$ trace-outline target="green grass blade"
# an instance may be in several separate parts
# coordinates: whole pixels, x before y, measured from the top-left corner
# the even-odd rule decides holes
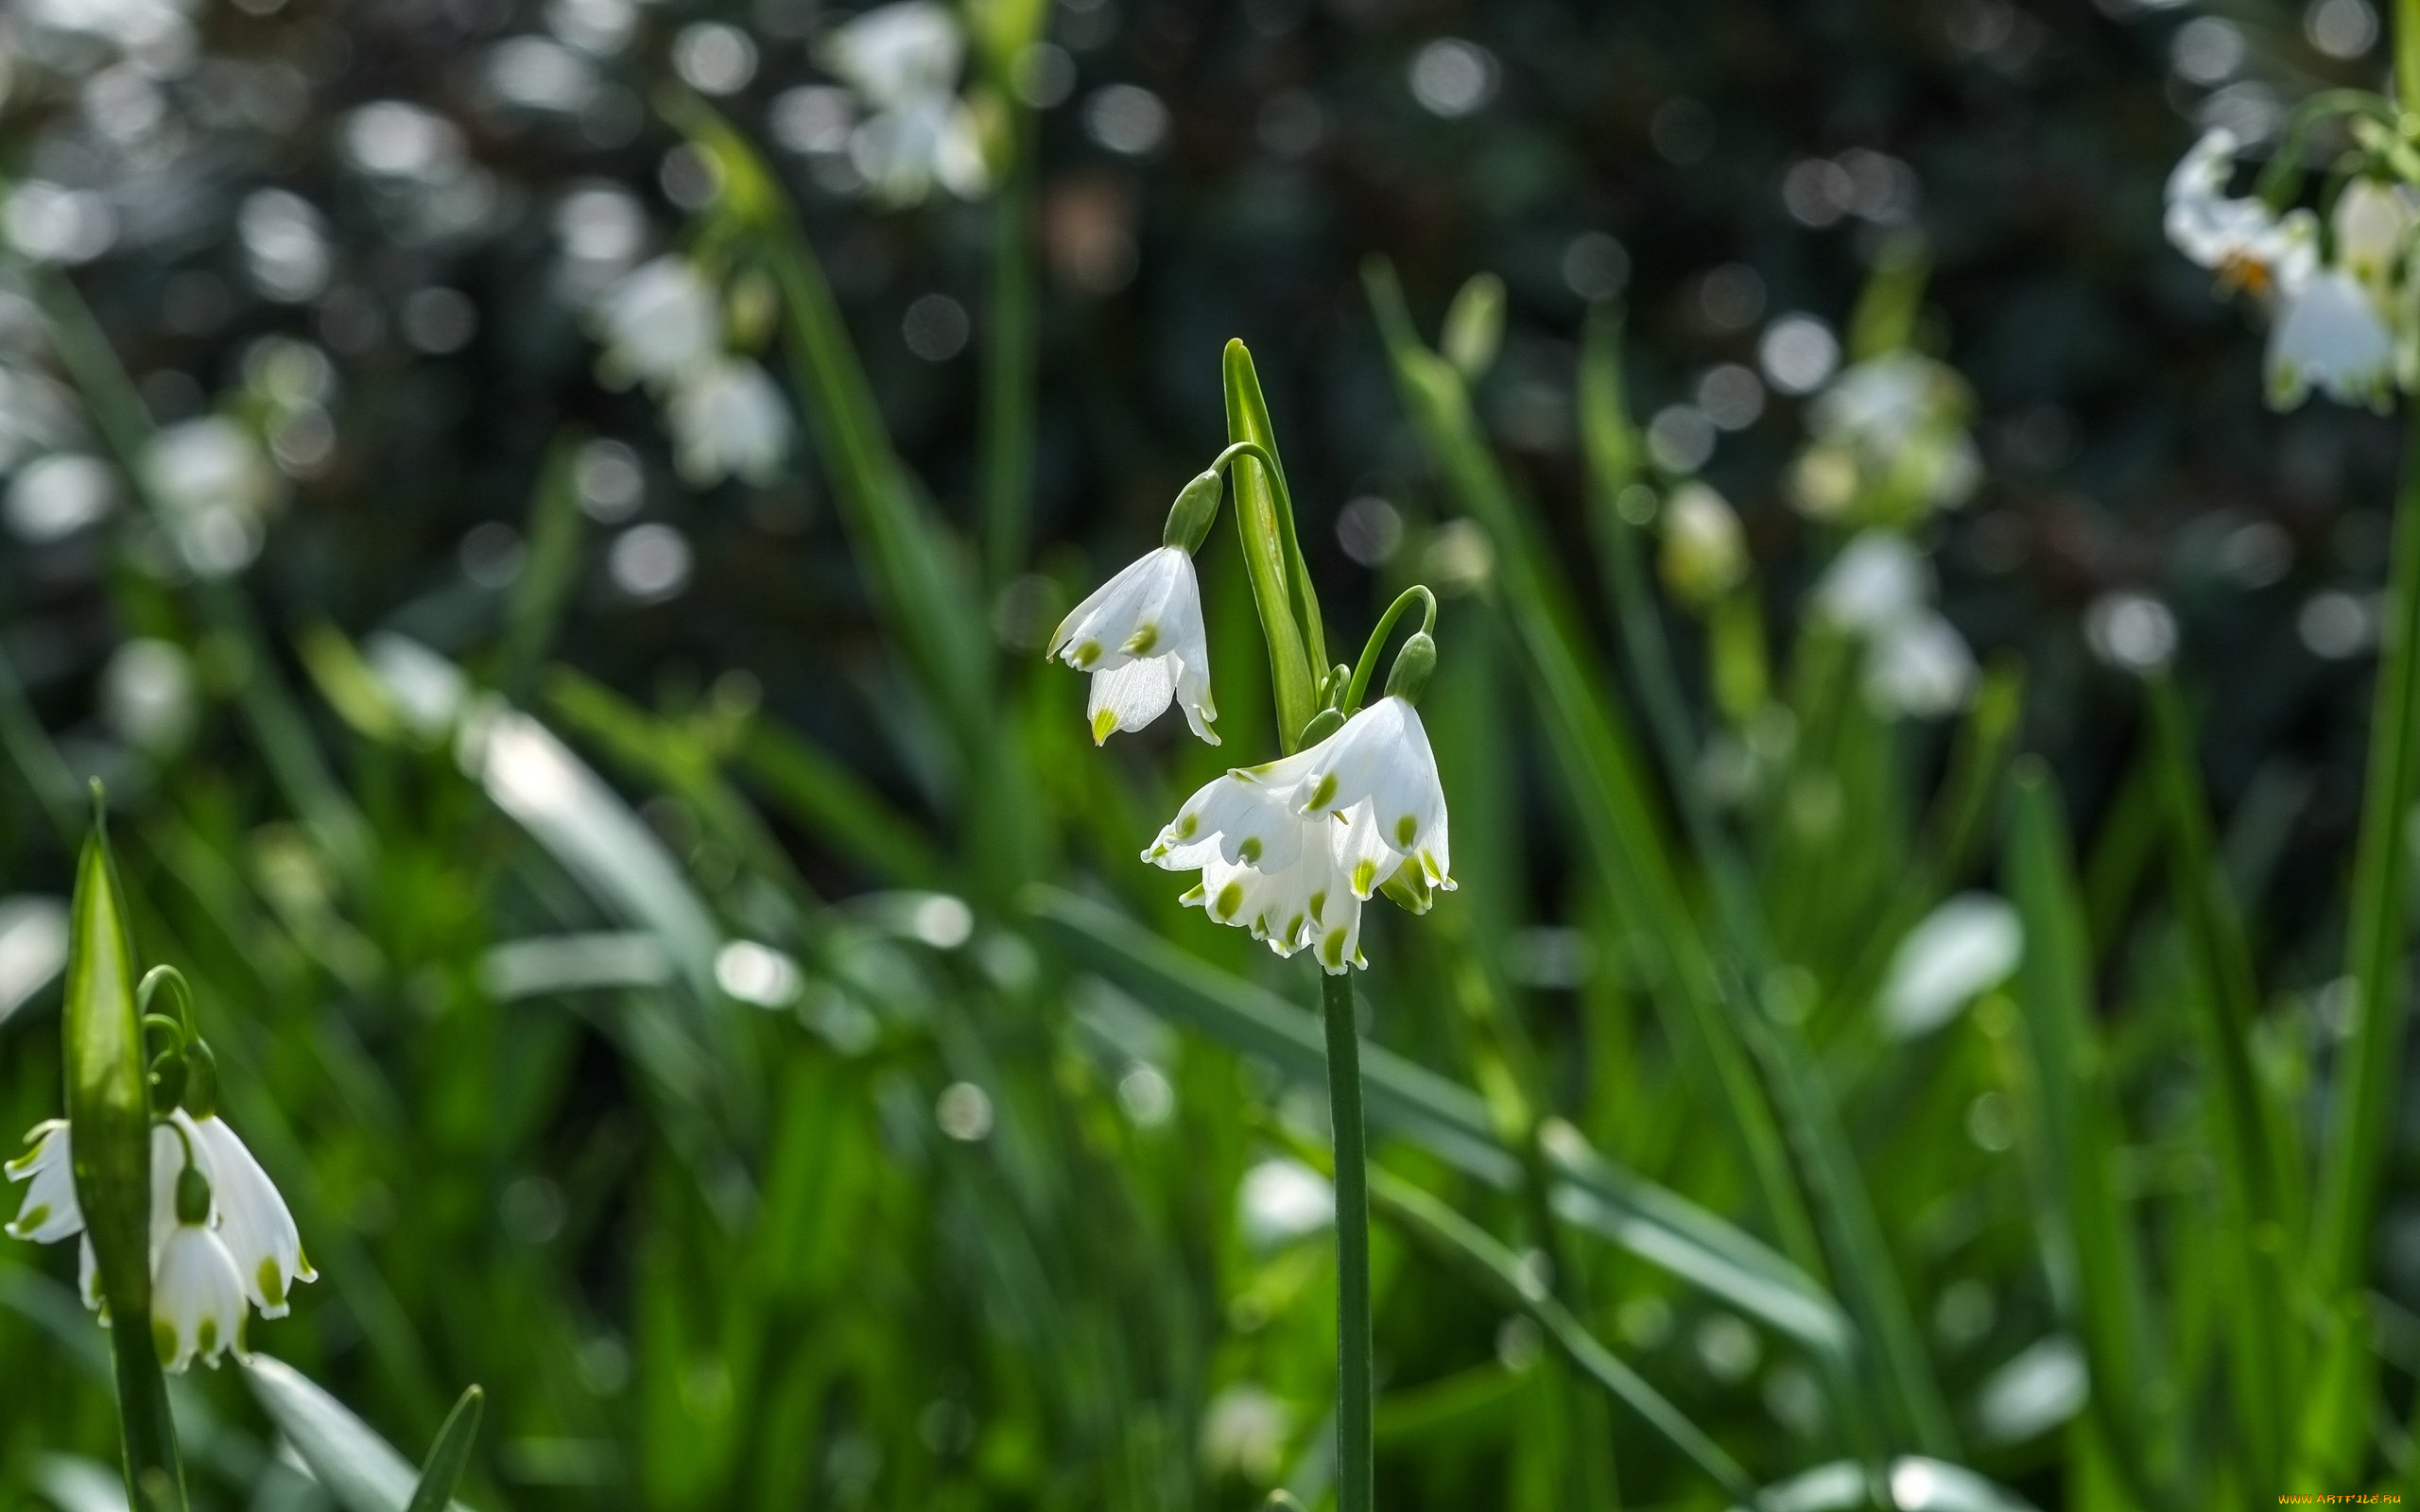
[[[2331,1140],[2322,1169],[2309,1268],[2313,1285],[2322,1295],[2360,1292],[2366,1278],[2377,1194],[2389,1135],[2409,1005],[2403,988],[2410,855],[2407,825],[2420,776],[2420,405],[2408,413],[2403,478],[2396,504],[2391,577],[2383,616],[2382,652],[2373,701],[2367,774],[2349,908],[2346,969],[2354,987],[2354,1027],[2338,1073]],[[2398,55],[2420,44],[2408,29],[2398,26]]]
[[[1609,1166],[1570,1131],[1551,1126],[1543,1143],[1558,1173],[1554,1205],[1559,1215],[1766,1323],[1817,1355],[1840,1361],[1851,1352],[1853,1329],[1835,1302],[1801,1271],[1757,1241],[1676,1194]],[[1321,1086],[1324,1074],[1322,1032],[1317,1017],[1189,954],[1102,905],[1046,886],[1033,893],[1034,919],[1078,961],[1128,989],[1156,1012],[1189,1025],[1236,1051],[1267,1060],[1294,1081]],[[1519,1189],[1522,1159],[1498,1142],[1488,1107],[1478,1093],[1372,1044],[1361,1049],[1366,1110],[1371,1121],[1412,1142],[1466,1174],[1508,1192]]]
[[[946,863],[922,829],[870,786],[854,770],[767,716],[751,722],[733,755],[739,769],[767,799],[876,882],[894,886],[937,887],[944,880]]]
[[[583,521],[574,479],[574,460],[579,443],[571,437],[558,437],[544,463],[531,507],[527,558],[509,603],[494,684],[511,700],[527,702],[539,663],[555,634],[579,569]]]
[[[1714,954],[1688,906],[1623,719],[1591,661],[1568,582],[1553,567],[1531,511],[1516,496],[1478,432],[1460,379],[1447,364],[1419,344],[1391,273],[1374,266],[1368,282],[1406,406],[1450,488],[1495,542],[1505,590],[1500,596],[1530,656],[1555,744],[1611,893],[1668,954],[1668,973],[1680,987],[1681,1021],[1695,1031],[1786,1250],[1811,1269],[1824,1248],[1872,1344],[1897,1425],[1915,1446],[1942,1453],[1957,1447],[1948,1411],[1824,1077],[1795,1030],[1754,999],[1772,979],[1763,929],[1730,846],[1707,822],[1690,827],[1706,858],[1730,957]],[[1778,1140],[1776,1107],[1814,1202],[1810,1213]],[[1772,1103],[1755,1076],[1758,1065],[1770,1083]]]
[[[2091,1372],[2090,1405],[2137,1497],[2145,1502],[2176,1469],[2165,1439],[2168,1429],[2156,1405],[2166,1394],[2166,1360],[2152,1339],[2141,1260],[2117,1189],[2113,1162],[2122,1138],[2090,1011],[2091,967],[2082,905],[2059,799],[2047,772],[2031,761],[2018,771],[2006,864],[2010,888],[2024,920],[2025,947],[2018,979],[2025,1050],[2046,1194],[2056,1206],[2038,1216],[2051,1261],[2053,1295],[2084,1347]]]
[[[1011,89],[999,92],[1011,114],[1004,130],[1009,159],[993,189],[989,319],[984,337],[980,435],[985,557],[988,581],[996,589],[1024,568],[1029,545],[1034,446],[1038,297],[1034,247],[1038,232],[1035,208],[1037,122]]]
[[[1744,1502],[1755,1502],[1758,1493],[1745,1472],[1703,1429],[1596,1339],[1564,1304],[1551,1294],[1509,1248],[1432,1194],[1375,1168],[1370,1177],[1374,1211],[1420,1246],[1537,1324],[1571,1366],[1635,1415],[1727,1493]]]
[[[267,1414],[342,1512],[417,1512],[416,1488],[421,1477],[398,1451],[327,1392],[294,1368],[271,1357],[254,1353],[244,1365],[245,1379]]]
[[[447,1418],[427,1458],[406,1512],[445,1512],[452,1503],[454,1493],[469,1464],[483,1414],[484,1394],[478,1385],[468,1386]]]

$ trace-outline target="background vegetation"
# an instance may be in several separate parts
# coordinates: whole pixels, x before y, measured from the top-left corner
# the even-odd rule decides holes
[[[6,548],[0,560],[0,1126],[58,1111],[57,966],[87,774],[108,779],[141,956],[191,976],[235,1122],[288,1194],[323,1279],[253,1335],[417,1457],[466,1383],[489,1403],[464,1501],[480,1507],[1241,1507],[1325,1488],[1335,1349],[1312,977],[1189,912],[1134,853],[1227,752],[1275,748],[1250,598],[1223,528],[1203,554],[1225,753],[1160,727],[1091,749],[1077,679],[1039,662],[1058,613],[1155,535],[1168,498],[1228,438],[1225,342],[1250,347],[1340,644],[1415,577],[1445,594],[1430,713],[1464,885],[1425,921],[1374,920],[1364,993],[1376,1160],[1379,1495],[1389,1507],[1715,1505],[1786,1485],[1785,1505],[2203,1505],[2404,1478],[2420,1321],[2409,1118],[2341,1138],[2342,1046],[2363,1020],[2343,962],[2399,427],[2360,411],[2261,409],[2257,338],[2159,238],[2160,183],[2200,122],[2261,133],[2313,87],[2377,82],[2388,49],[2366,0],[2279,5],[1271,1],[978,7],[969,74],[1001,169],[991,196],[881,204],[815,128],[824,9],[586,0],[29,0],[0,19]],[[1952,716],[1918,718],[1865,696],[1865,644],[1807,608],[1848,532],[1793,499],[1820,384],[1778,332],[1856,357],[1912,348],[1962,373],[1935,428],[1972,438],[1982,477],[1962,508],[1896,515],[1985,670]],[[648,398],[603,383],[583,309],[627,266],[703,233],[741,249],[737,306],[800,410],[801,438],[764,484],[685,481]],[[104,1507],[116,1433],[101,1348],[62,1250],[0,1249],[0,1495]],[[233,1371],[176,1392],[197,1506],[326,1505]],[[151,434],[211,414],[260,437],[276,470],[197,555]],[[1657,502],[1694,475],[1737,506],[1754,574],[1712,595],[1650,591]],[[1477,271],[1502,279],[1504,330],[1446,366],[1424,347]]]

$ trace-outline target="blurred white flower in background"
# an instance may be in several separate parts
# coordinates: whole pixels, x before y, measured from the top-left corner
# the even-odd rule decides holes
[[[1702,482],[1688,481],[1673,489],[1661,512],[1662,546],[1660,564],[1662,575],[1676,595],[1691,605],[1703,607],[1731,592],[1746,579],[1748,569],[1746,542],[1737,514],[1720,493]]]
[[[198,720],[197,688],[190,660],[181,648],[167,641],[137,637],[119,645],[103,670],[99,688],[103,717],[117,733],[134,747],[152,755],[167,755],[182,746],[190,736]]]
[[[9,527],[19,539],[37,543],[60,540],[95,524],[109,513],[115,502],[117,488],[114,472],[99,459],[78,453],[55,453],[27,462],[9,485],[4,508]]]
[[[708,364],[683,380],[668,400],[666,414],[675,438],[678,469],[690,483],[704,486],[733,475],[760,486],[777,474],[787,453],[792,421],[781,391],[761,367],[745,358],[724,358]]]
[[[2273,319],[2264,372],[2268,400],[2277,409],[2294,408],[2315,388],[2339,403],[2388,409],[2399,372],[2407,384],[2420,373],[2420,321],[2414,320],[2402,276],[2414,227],[2420,220],[2408,191],[2362,178],[2353,180],[2338,194],[2330,217],[2333,261],[2322,264],[2319,218],[2307,208],[2281,212],[2258,198],[2231,198],[2226,191],[2240,144],[2233,132],[2222,128],[2204,133],[2173,170],[2167,190],[2166,230],[2172,244],[2190,260],[2217,273],[2222,292],[2243,291],[2267,307]]]
[[[827,32],[820,50],[822,63],[856,93],[864,112],[848,137],[850,162],[880,198],[902,206],[923,199],[936,184],[962,198],[981,196],[990,179],[977,119],[956,92],[966,51],[966,40],[952,11],[932,0],[904,0],[856,15]]]
[[[190,570],[203,576],[227,576],[248,565],[260,551],[266,518],[284,503],[285,486],[253,434],[230,419],[212,415],[163,428],[149,439],[141,465],[144,485],[166,519],[180,555]]]
[[[1838,373],[1817,397],[1807,414],[1814,443],[1796,460],[1790,477],[1790,496],[1812,518],[1890,524],[1913,522],[1935,510],[1959,507],[1970,498],[1983,477],[1980,460],[1967,429],[1975,404],[1970,388],[1954,369],[1920,352],[1902,350],[1865,359]]]
[[[1978,670],[1974,655],[1956,627],[1932,606],[1935,585],[1930,565],[1910,541],[1888,531],[1871,530],[1855,537],[1836,558],[1813,590],[1812,616],[1852,635],[1865,645],[1865,693],[1871,706],[1883,714],[1935,718],[1962,709],[1971,695]]]
[[[707,366],[721,351],[723,326],[719,293],[689,259],[670,254],[643,265],[612,286],[594,307],[597,335],[607,347],[602,361],[609,381],[642,382],[659,387],[679,384]]]

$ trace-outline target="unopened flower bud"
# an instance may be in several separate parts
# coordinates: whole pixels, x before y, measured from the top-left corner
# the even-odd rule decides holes
[[[1388,696],[1401,697],[1409,703],[1417,704],[1435,667],[1436,650],[1432,638],[1425,632],[1416,632],[1403,645],[1391,669],[1385,692]]]
[[[1167,518],[1163,538],[1165,545],[1181,548],[1189,555],[1198,550],[1211,527],[1223,494],[1224,478],[1216,469],[1201,472],[1186,484],[1180,492]]]
[[[197,1121],[216,1116],[218,1080],[214,1055],[204,1041],[197,1039],[186,1047],[183,1057],[186,1073],[181,1103]]]
[[[198,1165],[189,1163],[182,1170],[177,1180],[175,1199],[177,1220],[182,1225],[205,1226],[209,1224],[212,1212],[212,1191],[210,1183]]]
[[[1307,748],[1324,740],[1341,728],[1345,717],[1341,711],[1334,707],[1322,709],[1305,727],[1297,743],[1297,749]]]

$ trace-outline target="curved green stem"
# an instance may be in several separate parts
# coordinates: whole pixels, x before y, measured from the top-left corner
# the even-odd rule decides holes
[[[177,1028],[185,1041],[198,1037],[194,1022],[194,997],[188,981],[176,967],[164,964],[154,967],[145,973],[138,986],[136,996],[138,1012],[143,1015],[147,1023],[154,1020],[164,1020]],[[163,988],[173,988],[178,1014],[173,1019],[151,1013],[150,1005],[154,995]]]
[[[2256,194],[2273,208],[2281,208],[2293,184],[2299,182],[2304,144],[2311,128],[2330,114],[2363,114],[2392,128],[2396,124],[2392,105],[2368,90],[2340,89],[2321,90],[2297,103],[2281,136],[2279,148],[2263,171],[2256,184]]]
[[[1370,1281],[1368,1171],[1357,1036],[1349,975],[1323,975],[1322,999],[1335,1160],[1335,1221],[1337,1236],[1339,1324],[1339,1375],[1337,1469],[1337,1512],[1371,1512],[1374,1507],[1374,1355]]]
[[[1421,633],[1432,633],[1436,615],[1436,598],[1426,586],[1416,584],[1401,593],[1381,616],[1367,641],[1352,675],[1340,710],[1348,716],[1359,708],[1374,670],[1378,656],[1393,625],[1415,598],[1423,604],[1424,611]]]

